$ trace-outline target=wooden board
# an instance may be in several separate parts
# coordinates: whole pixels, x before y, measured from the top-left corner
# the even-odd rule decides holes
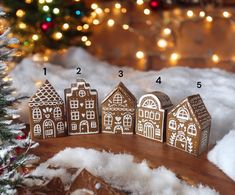
[[[235,193],[235,183],[216,167],[207,160],[206,153],[203,154],[198,158],[178,150],[170,147],[165,144],[159,143],[155,141],[145,139],[145,138],[135,135],[104,134],[99,134],[95,135],[82,135],[51,139],[43,140],[38,140],[40,146],[32,151],[44,161],[51,157],[55,154],[67,147],[78,147],[93,148],[99,150],[104,150],[116,153],[126,153],[134,155],[138,162],[139,161],[146,159],[151,167],[155,168],[163,165],[167,168],[173,171],[181,178],[190,184],[197,184],[201,183],[215,189],[221,193],[226,195]]]

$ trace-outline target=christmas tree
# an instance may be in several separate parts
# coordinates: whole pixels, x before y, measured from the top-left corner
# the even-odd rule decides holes
[[[7,12],[11,18],[11,25],[13,29],[14,36],[18,38],[24,47],[22,49],[27,52],[44,52],[44,48],[55,49],[59,49],[66,48],[69,46],[86,46],[85,42],[81,40],[81,38],[90,34],[88,20],[89,22],[90,11],[82,0],[12,0],[3,0],[3,5],[7,8]]]
[[[11,80],[7,74],[7,61],[9,61],[13,55],[14,50],[9,46],[17,43],[17,39],[13,38],[8,38],[9,32],[10,34],[10,29],[6,29],[3,33],[0,33],[0,194],[16,194],[16,186],[20,184],[24,180],[25,175],[19,171],[22,166],[36,158],[34,155],[27,155],[28,149],[37,145],[33,144],[29,137],[22,131],[25,127],[25,125],[19,122],[16,122],[16,117],[17,112],[14,108],[15,104],[19,99],[12,96],[12,92],[15,90],[11,86]],[[0,17],[4,17],[5,13],[0,10]]]

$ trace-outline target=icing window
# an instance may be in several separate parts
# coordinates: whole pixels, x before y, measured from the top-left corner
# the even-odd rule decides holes
[[[60,108],[58,107],[57,106],[54,110],[54,116],[55,118],[59,118],[62,117],[62,112]]]
[[[122,102],[122,96],[118,93],[116,94],[115,95],[113,99],[113,103],[117,104],[121,104]]]
[[[32,113],[33,117],[33,119],[42,119],[42,114],[40,109],[38,108],[34,108]]]
[[[195,125],[189,125],[188,130],[187,128],[187,133],[191,135],[196,136],[197,132]]]
[[[109,113],[107,114],[105,114],[104,119],[104,124],[107,125],[112,125],[113,118],[111,114]]]
[[[132,119],[131,115],[127,114],[129,115],[125,115],[123,118],[123,122],[124,126],[130,127],[132,123]]]

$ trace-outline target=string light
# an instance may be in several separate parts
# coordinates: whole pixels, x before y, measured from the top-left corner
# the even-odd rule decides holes
[[[170,57],[170,61],[172,62],[176,62],[179,58],[179,54],[177,53],[172,53]]]
[[[123,24],[122,27],[124,30],[128,30],[129,29],[129,25],[127,24]]]
[[[136,58],[140,59],[144,58],[144,52],[142,51],[137,51],[136,54]]]
[[[88,40],[88,37],[86,36],[82,36],[81,40],[84,42]]]
[[[167,46],[167,41],[164,39],[160,39],[157,43],[158,47],[162,48],[166,48]]]
[[[126,13],[127,11],[127,9],[126,8],[122,8],[121,11],[122,13]]]
[[[146,8],[145,10],[144,8],[144,13],[145,15],[149,15],[150,14],[150,10]]]
[[[96,8],[98,9],[95,9],[95,12],[98,14],[100,14],[104,11],[100,8]]]
[[[189,17],[193,17],[194,14],[192,10],[188,10],[187,13],[188,18]]]
[[[19,28],[21,29],[25,29],[27,26],[25,23],[21,22],[19,24]]]
[[[115,3],[115,8],[120,9],[121,8],[121,4],[119,3]]]
[[[63,36],[64,35],[60,32],[56,32],[53,34],[53,38],[56,40],[60,40]]]
[[[93,19],[93,24],[96,25],[97,25],[101,22],[97,19],[95,19],[94,21]]]
[[[88,24],[84,24],[83,27],[83,28],[87,30],[88,28],[89,30],[89,25]]]
[[[77,25],[77,30],[80,31],[84,28],[83,27],[79,25],[78,27]]]
[[[23,17],[25,15],[25,11],[21,10],[23,9],[18,9],[20,10],[17,10],[16,15],[18,17]]]
[[[60,12],[59,8],[54,8],[53,11],[54,14],[59,14]]]
[[[64,23],[62,27],[63,30],[68,30],[70,26],[69,25],[68,23]]]
[[[35,42],[36,41],[39,39],[39,36],[35,34],[32,36],[32,38]]]
[[[219,56],[217,54],[213,54],[211,58],[214,63],[218,63],[220,60]]]
[[[46,0],[47,3],[52,3],[54,1],[52,0]]]
[[[43,7],[43,11],[48,12],[50,10],[49,6],[45,5]]]
[[[86,47],[87,46],[91,46],[91,40],[90,42],[89,40],[85,42]]]
[[[98,8],[98,5],[96,3],[92,3],[91,6],[92,9],[94,10]]]
[[[44,4],[45,2],[45,0],[39,0],[40,5],[41,4]]]
[[[206,15],[204,11],[200,11],[199,14],[199,16],[203,18],[204,16],[205,18],[205,14]]]
[[[223,15],[225,18],[229,18],[231,15],[228,11],[224,11],[223,14]]]
[[[25,0],[25,3],[30,4],[32,3],[32,0]]]
[[[207,22],[212,22],[213,20],[214,19],[210,16],[207,16],[206,19]]]
[[[107,25],[111,27],[115,24],[115,21],[113,19],[109,19],[107,22]]]
[[[163,30],[163,34],[166,35],[170,35],[171,33],[171,29],[169,28],[164,28]]]
[[[110,11],[110,9],[109,8],[105,8],[104,11],[105,13],[109,13]]]
[[[75,13],[75,14],[79,16],[80,14],[81,16],[81,11],[80,10],[76,10]]]
[[[139,5],[141,5],[145,2],[142,0],[137,0],[137,2],[135,2]]]

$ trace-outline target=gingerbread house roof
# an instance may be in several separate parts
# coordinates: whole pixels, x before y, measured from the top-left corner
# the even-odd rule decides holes
[[[183,100],[180,104],[173,108],[171,111],[172,112],[178,108],[178,107],[186,102],[188,102],[189,108],[191,111],[191,112],[203,130],[205,126],[206,127],[211,120],[211,116],[208,111],[200,95],[198,94],[194,95],[189,96]]]
[[[120,90],[123,95],[127,94],[132,101],[135,102],[137,101],[135,97],[129,90],[121,81],[114,89],[115,90],[111,91],[109,95],[107,96],[106,97],[102,102],[102,104],[106,102],[117,90]]]
[[[34,96],[32,96],[29,102],[29,106],[35,106],[52,105],[63,104],[63,100],[62,99],[47,79],[44,84],[38,89]]]
[[[155,92],[147,93],[146,96],[150,95],[154,95],[160,103],[160,105],[159,105],[161,109],[168,109],[172,107],[173,105],[168,95],[162,92],[158,91],[153,91]]]
[[[88,171],[85,169],[83,169],[76,178],[73,182],[70,188],[70,191],[71,193],[79,189],[82,189],[87,191],[92,192],[95,194],[104,195],[114,194],[118,195],[122,195],[127,194],[119,190],[114,188],[99,177],[97,177],[93,175]]]
[[[86,83],[85,80],[81,79],[77,79],[76,82],[77,83],[72,83],[71,86],[71,88],[68,88],[64,90],[66,95],[69,96],[71,96],[73,92],[73,91],[78,89],[78,87],[82,85],[84,88],[89,90],[91,95],[95,95],[97,94],[97,90],[93,89],[91,89],[90,84]]]

